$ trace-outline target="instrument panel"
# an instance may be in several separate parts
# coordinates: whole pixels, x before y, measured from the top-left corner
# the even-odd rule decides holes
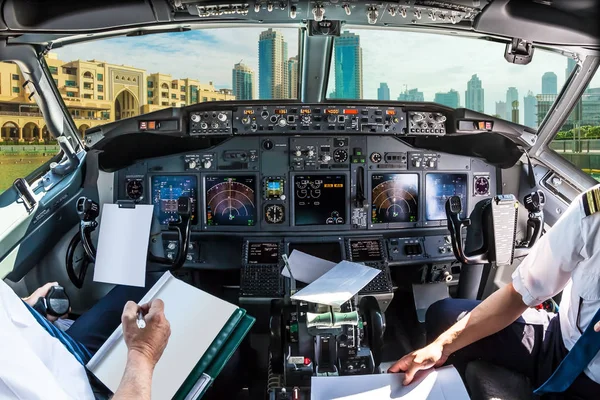
[[[465,217],[479,200],[493,196],[496,188],[496,169],[480,159],[418,149],[393,136],[383,135],[319,135],[313,132],[302,135],[234,136],[211,148],[147,160],[118,171],[115,177],[115,200],[129,200],[155,206],[155,213],[164,228],[177,217],[174,206],[181,195],[192,197],[193,213],[192,231],[256,233],[270,232],[284,234],[291,232],[314,234],[341,232],[381,231],[411,228],[442,227],[446,225],[445,202],[450,196],[457,195],[463,199]]]
[[[377,105],[319,104],[284,105],[240,105],[232,110],[198,111],[191,112],[188,118],[188,131],[190,136],[221,135],[225,134],[238,135],[272,134],[332,133],[414,135],[441,136],[446,135],[446,116],[439,112],[428,112],[403,109],[405,107]]]

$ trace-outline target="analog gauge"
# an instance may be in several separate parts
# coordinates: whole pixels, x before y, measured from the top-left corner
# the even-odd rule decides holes
[[[132,179],[127,182],[126,187],[126,193],[128,197],[132,200],[138,200],[142,198],[143,194],[143,185],[141,180],[139,179]]]
[[[370,156],[370,160],[374,163],[378,163],[382,161],[382,156],[381,154],[377,152],[373,152]]]
[[[334,161],[338,163],[342,163],[346,162],[348,158],[348,154],[346,150],[340,149],[336,149],[333,155],[333,157]]]
[[[284,222],[285,218],[285,213],[283,205],[274,204],[270,204],[265,207],[265,219],[267,223],[272,224],[279,224]]]
[[[489,195],[490,191],[490,180],[489,176],[475,176],[474,181],[474,191],[476,196],[485,196]]]

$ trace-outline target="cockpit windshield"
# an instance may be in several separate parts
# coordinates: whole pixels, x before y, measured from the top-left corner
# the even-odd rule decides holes
[[[80,131],[92,126],[166,108],[216,101],[239,100],[298,99],[299,58],[298,54],[299,30],[294,28],[264,27],[258,28],[238,27],[225,29],[209,29],[105,39],[66,46],[50,53],[47,58],[51,73]],[[456,108],[463,107],[535,128],[541,123],[576,64],[574,59],[539,48],[529,65],[516,65],[504,61],[504,44],[487,40],[426,33],[364,29],[349,29],[335,39],[327,91],[329,99],[353,99],[396,100],[411,102],[430,101]]]
[[[510,64],[504,58],[505,44],[488,40],[418,32],[360,29],[345,30],[335,40],[329,79],[328,98],[434,102],[454,108],[462,107],[521,124],[537,130],[576,65],[575,60],[557,53],[536,48],[534,57],[528,65]]]

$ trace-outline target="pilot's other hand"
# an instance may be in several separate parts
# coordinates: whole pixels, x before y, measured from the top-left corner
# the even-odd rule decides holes
[[[600,332],[600,321],[599,321],[595,324],[594,328],[595,332]]]
[[[409,385],[413,380],[415,375],[419,370],[423,370],[443,365],[446,361],[449,355],[444,354],[442,345],[435,342],[419,350],[413,351],[400,359],[388,369],[389,373],[405,372],[405,376],[403,381],[403,385]]]
[[[59,286],[58,282],[50,282],[37,289],[28,297],[23,299],[26,303],[33,308],[39,299],[45,297],[53,286]],[[54,316],[46,314],[45,316],[49,321],[53,322],[57,320],[58,318]],[[68,316],[68,312],[67,314],[61,316],[60,318],[64,318]]]
[[[130,301],[125,305],[122,317],[122,322],[124,339],[128,349],[128,357],[140,358],[153,368],[161,357],[166,346],[171,332],[170,325],[164,314],[164,304],[162,300],[156,299],[149,303],[139,306],[134,302]],[[138,310],[141,310],[146,324],[145,328],[139,328],[137,324],[137,316]]]

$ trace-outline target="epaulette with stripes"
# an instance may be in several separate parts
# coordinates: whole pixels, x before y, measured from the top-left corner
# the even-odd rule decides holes
[[[589,216],[598,212],[600,212],[600,186],[597,186],[590,189],[582,195],[582,199],[583,207],[585,215]]]

